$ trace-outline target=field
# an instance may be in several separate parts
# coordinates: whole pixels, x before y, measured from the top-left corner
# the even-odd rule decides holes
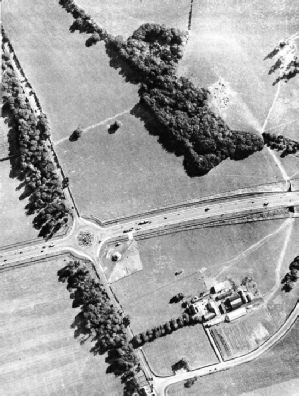
[[[208,337],[205,332],[201,324],[190,327],[185,327],[165,337],[159,338],[153,342],[146,344],[143,348],[152,368],[156,374],[163,376],[174,375],[171,366],[178,362],[181,358],[185,357],[190,365],[190,369],[201,367],[213,364],[219,362],[210,344]]]
[[[281,279],[288,270],[288,266],[295,254],[297,246],[295,242],[298,235],[298,223],[296,222],[291,226],[291,220],[270,220],[259,222],[203,229],[195,229],[137,241],[143,269],[112,284],[112,288],[124,309],[131,317],[131,324],[134,334],[139,333],[180,315],[182,311],[180,304],[169,304],[170,298],[182,291],[187,296],[195,295],[205,290],[205,283],[208,288],[218,281],[231,278],[238,284],[244,277],[250,275],[256,281],[259,292],[269,300],[269,310],[273,324],[269,327],[265,326],[264,319],[259,317],[260,322],[266,327],[269,335],[279,327],[296,303],[297,289],[288,294],[281,291]],[[166,361],[168,352],[170,360],[174,354],[182,354],[181,349],[177,352],[178,340],[170,346],[170,341],[165,337],[150,344],[150,348],[158,354],[159,350],[163,349]],[[289,245],[284,259],[280,263],[280,256],[285,242],[290,236]],[[185,270],[180,276],[176,277],[174,272],[181,269]],[[177,331],[173,337],[180,337],[181,331]],[[257,313],[248,316],[248,320],[252,319]],[[256,328],[251,331],[257,331],[259,324],[257,320]],[[163,364],[159,363],[160,371]],[[202,271],[204,278],[200,279]],[[190,365],[194,365],[190,359]],[[153,351],[151,356],[156,355]]]
[[[276,181],[281,179],[281,174],[266,149],[242,161],[226,161],[202,178],[189,178],[182,167],[182,158],[166,152],[157,141],[157,137],[150,134],[141,120],[130,112],[138,102],[138,86],[130,84],[119,75],[119,71],[110,66],[102,43],[90,48],[84,46],[86,35],[68,32],[73,19],[55,1],[51,2],[44,0],[21,2],[13,0],[3,6],[3,22],[26,74],[34,88],[50,121],[56,151],[66,175],[70,177],[70,186],[81,214],[107,220],[144,212],[159,207],[170,205],[213,194]],[[68,137],[79,123],[83,128],[100,123],[83,135],[79,142],[69,142]],[[111,117],[115,117],[123,122],[123,127],[114,135],[107,134],[107,126]],[[169,10],[173,9],[169,2]]]
[[[237,320],[230,323],[222,323],[211,328],[211,333],[217,345],[224,360],[231,359],[248,353],[257,348],[267,340],[272,334],[275,328],[272,317],[265,308],[260,307],[256,310]]]
[[[9,177],[11,169],[10,162],[11,161],[8,160],[0,162],[0,201],[1,223],[0,244],[0,248],[9,245],[25,243],[35,239],[38,237],[39,230],[35,230],[32,225],[33,216],[27,216],[25,207],[28,203],[28,199],[20,200],[20,197],[23,191],[17,189],[21,182],[16,179],[13,179]]]
[[[70,327],[79,309],[73,309],[66,285],[58,282],[57,271],[66,264],[67,256],[61,256],[57,258],[48,258],[43,261],[39,261],[20,268],[4,270],[0,274],[0,293],[1,307],[0,330],[0,379],[2,395],[44,395],[49,394],[62,395],[109,395],[113,396],[122,395],[122,388],[119,380],[112,375],[106,374],[107,364],[104,356],[94,356],[90,351],[91,345],[88,341],[81,346],[78,339],[74,339],[74,330]]]
[[[286,336],[267,352],[257,359],[245,364],[238,366],[227,371],[216,373],[198,379],[190,389],[184,387],[182,382],[172,386],[168,390],[167,394],[173,396],[205,395],[207,396],[211,395],[220,396],[225,395],[234,396],[243,394],[255,396],[260,395],[276,395],[283,394],[290,396],[297,394],[299,357],[298,353],[299,341],[299,322],[298,319],[293,327]]]
[[[278,256],[283,244],[288,225],[285,220],[269,220],[265,221],[201,229],[195,229],[151,238],[138,241],[140,257],[143,265],[143,270],[125,279],[121,280],[114,285],[122,300],[136,300],[142,297],[146,286],[146,292],[149,293],[169,287],[168,285],[178,280],[173,274],[180,269],[185,270],[179,279],[183,278],[187,280],[200,270],[204,273],[206,282],[210,284],[230,276],[237,280],[241,280],[245,275],[252,274],[256,280],[262,293],[269,291],[275,282],[275,260]],[[177,292],[180,292],[178,283]]]
[[[93,0],[82,0],[80,4],[97,22],[101,26],[114,35],[122,35],[126,38],[132,34],[139,26],[145,23],[155,23],[164,24],[169,27],[175,26],[180,29],[187,30],[188,26],[190,6],[190,0],[165,0],[161,1],[151,0],[115,0],[112,2],[108,0],[104,0],[100,2]]]
[[[223,115],[231,127],[237,129],[261,130],[276,93],[277,87],[271,85],[275,78],[267,74],[273,62],[268,60],[263,60],[280,40],[296,32],[296,25],[298,14],[298,10],[292,0],[287,0],[282,3],[271,0],[261,3],[243,0],[231,0],[224,2],[220,0],[206,1],[194,2],[191,34],[185,55],[180,65],[179,73],[188,77],[201,86],[210,86],[221,78],[229,86],[230,96],[230,101],[227,108],[223,111]]]

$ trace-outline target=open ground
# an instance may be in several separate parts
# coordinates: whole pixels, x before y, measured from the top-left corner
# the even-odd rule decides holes
[[[70,257],[65,255],[28,263],[23,267],[10,268],[1,271],[0,284],[1,315],[0,322],[0,372],[1,394],[6,395],[44,395],[48,394],[81,395],[107,395],[118,396],[122,395],[122,387],[119,380],[112,375],[106,374],[107,365],[104,356],[90,354],[91,344],[87,341],[81,346],[79,340],[74,338],[74,331],[71,327],[78,309],[72,309],[72,301],[64,284],[58,283],[57,271],[64,266]]]

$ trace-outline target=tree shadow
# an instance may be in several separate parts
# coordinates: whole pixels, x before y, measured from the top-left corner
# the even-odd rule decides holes
[[[272,65],[268,73],[270,75],[274,73],[277,69],[279,69],[282,63],[280,58],[278,59],[277,60],[274,65]]]
[[[264,60],[270,59],[274,57],[276,55],[277,55],[280,50],[281,49],[277,47],[275,48],[269,53],[265,56]]]

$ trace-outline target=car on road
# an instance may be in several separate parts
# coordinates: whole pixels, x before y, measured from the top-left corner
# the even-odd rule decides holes
[[[142,225],[149,224],[152,222],[148,220],[144,220],[140,222],[139,221],[138,225]]]
[[[132,231],[133,231],[134,228],[132,227],[129,229],[127,229],[122,232],[124,233],[128,233]]]

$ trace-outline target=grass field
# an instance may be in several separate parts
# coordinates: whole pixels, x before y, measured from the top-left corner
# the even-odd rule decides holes
[[[73,309],[66,285],[58,282],[57,271],[66,264],[67,256],[60,256],[60,258],[49,258],[24,267],[1,271],[0,276],[0,295],[1,307],[0,330],[0,385],[2,395],[78,395],[110,395],[114,396],[122,395],[122,388],[119,380],[112,375],[106,374],[107,364],[104,356],[95,356],[90,352],[91,344],[87,342],[81,346],[78,339],[74,339],[74,330],[70,327],[79,309]]]
[[[272,63],[268,60],[263,60],[266,56],[277,44],[280,40],[296,32],[297,28],[298,9],[292,0],[281,2],[270,0],[258,3],[244,0],[231,0],[224,2],[220,0],[211,1],[206,0],[199,2],[194,2],[191,34],[188,44],[186,53],[180,65],[179,73],[187,76],[199,85],[209,86],[221,78],[230,86],[230,102],[223,114],[230,127],[238,129],[261,130],[273,101],[277,87],[272,87],[273,76],[269,76],[268,72]]]
[[[125,279],[120,280],[114,286],[121,299],[127,301],[139,299],[146,293],[152,293],[157,290],[161,290],[178,279],[173,274],[180,269],[184,269],[184,273],[179,277],[187,280],[200,270],[204,271],[206,281],[215,282],[232,274],[241,280],[246,274],[253,273],[263,294],[272,287],[275,277],[274,271],[276,267],[275,260],[282,247],[286,230],[285,220],[268,220],[265,221],[201,229],[195,229],[142,240],[138,241],[140,256],[143,266],[143,270]],[[241,265],[241,269],[235,272],[234,265]],[[223,271],[219,278],[215,279],[222,269]],[[228,266],[232,264],[226,272],[224,266]],[[270,282],[265,274],[269,274]],[[177,286],[177,292],[181,291]],[[266,287],[262,286],[265,282]],[[259,257],[256,256],[259,251]]]
[[[231,359],[248,353],[257,348],[262,344],[273,334],[275,327],[272,317],[266,309],[261,307],[256,310],[230,323],[222,323],[211,328],[211,333],[217,345],[224,360]]]
[[[298,356],[299,338],[299,321],[297,320],[294,326],[285,337],[267,352],[257,359],[250,362],[233,368],[229,370],[199,378],[191,388],[185,388],[183,382],[179,383],[168,388],[167,395],[178,396],[201,395],[211,396],[209,395],[221,396],[225,395],[230,396],[242,395],[246,394],[254,396],[261,395],[275,395],[284,394],[290,396],[296,395],[297,393],[299,355]],[[282,383],[280,387],[274,387],[280,383]]]
[[[206,229],[196,229],[137,241],[143,269],[137,273],[113,283],[112,287],[124,309],[131,317],[132,330],[136,334],[176,317],[182,313],[181,304],[169,304],[170,298],[181,291],[187,295],[195,295],[204,290],[203,284],[199,279],[199,270],[203,271],[205,282],[209,288],[212,284],[230,277],[237,283],[242,280],[245,276],[252,275],[262,295],[268,295],[274,287],[280,289],[280,281],[290,262],[289,258],[296,248],[295,239],[290,242],[290,251],[281,265],[277,280],[276,269],[278,265],[279,256],[287,236],[289,224],[284,220],[270,220],[260,222],[218,227]],[[295,305],[293,293],[291,297],[283,295],[272,310],[282,312],[285,317]],[[163,350],[168,351],[169,355],[175,354],[178,343],[173,343],[171,348],[167,337],[160,340],[161,345],[165,342]],[[273,318],[273,326],[277,329],[281,324],[282,316],[279,321],[275,314]],[[298,235],[297,222],[291,234],[294,239]],[[175,277],[175,271],[184,270],[182,275]],[[157,348],[154,341],[151,348]],[[285,304],[286,299],[290,300],[289,304]],[[269,328],[269,333],[275,329]]]
[[[149,360],[152,367],[156,374],[163,376],[170,375],[174,375],[171,366],[178,362],[183,357],[187,359],[191,369],[213,364],[219,362],[201,324],[190,327],[185,327],[165,337],[158,338],[153,342],[146,344],[143,348],[146,355]]]
[[[298,75],[296,77],[288,81],[288,83],[281,82],[281,85],[278,96],[268,120],[266,128],[269,132],[276,133],[277,135],[281,134],[289,138],[299,141],[299,134],[298,130],[299,126],[299,78]],[[281,152],[275,152],[285,169],[287,174],[290,178],[294,177],[299,178],[299,157],[294,155],[289,155],[283,158],[281,156]],[[270,80],[274,80],[273,76]]]
[[[280,180],[281,175],[266,149],[244,160],[237,162],[228,160],[202,178],[189,178],[182,167],[182,159],[165,151],[157,141],[157,137],[149,134],[142,121],[129,112],[138,103],[138,86],[127,83],[110,65],[102,43],[87,49],[84,44],[85,36],[77,33],[71,34],[69,28],[73,18],[54,1],[50,2],[45,0],[21,2],[13,0],[3,4],[3,21],[25,72],[37,93],[45,111],[49,117],[56,149],[63,169],[70,178],[70,185],[80,212],[84,215],[92,215],[103,220],[112,219],[137,213],[142,213],[148,210],[189,200],[194,198]],[[100,126],[90,130],[77,142],[71,143],[66,138],[80,123],[84,128],[101,122]],[[128,112],[116,118],[123,122],[123,127],[114,135],[107,134],[107,119],[128,110]],[[163,2],[163,7],[169,6],[169,10],[173,10],[171,3]],[[156,12],[160,16],[159,7]]]
[[[132,34],[141,24],[148,23],[155,23],[164,24],[169,27],[176,27],[187,31],[189,18],[190,4],[190,0],[165,0],[161,1],[153,0],[115,0],[112,2],[108,0],[102,0],[101,2],[94,0],[81,0],[80,5],[96,20],[98,24],[106,29],[113,35],[122,35],[126,38]]]

